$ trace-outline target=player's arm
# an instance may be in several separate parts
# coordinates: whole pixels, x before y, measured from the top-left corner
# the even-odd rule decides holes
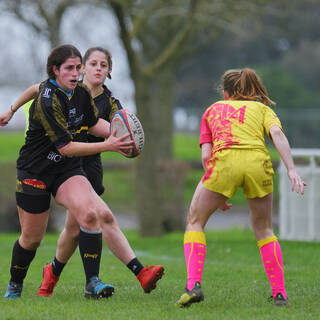
[[[202,165],[204,169],[205,171],[206,169],[206,162],[210,159],[212,150],[212,143],[205,143],[201,144]]]
[[[19,97],[11,106],[8,110],[0,114],[0,126],[4,126],[7,125],[10,120],[18,109],[26,103],[33,99],[35,97],[39,90],[40,83],[31,86],[22,93]]]
[[[114,130],[107,140],[103,141],[104,142],[91,143],[75,142],[71,141],[67,144],[63,146],[58,148],[59,153],[64,156],[85,156],[99,153],[104,152],[118,152],[123,155],[128,155],[124,151],[131,149],[134,141],[124,141],[130,134],[117,138],[116,135],[116,130]]]
[[[291,182],[291,187],[292,191],[296,190],[297,193],[304,194],[304,189],[305,183],[296,172],[294,162],[292,157],[289,143],[286,137],[281,128],[277,126],[274,126],[270,128],[269,132],[272,139],[273,143],[278,151],[283,162],[287,170],[287,174]]]
[[[89,133],[95,136],[104,138],[108,138],[110,134],[110,123],[105,120],[101,118],[99,118],[96,124],[88,129]]]

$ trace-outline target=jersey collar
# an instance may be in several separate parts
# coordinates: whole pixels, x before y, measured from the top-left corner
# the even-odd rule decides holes
[[[60,86],[58,84],[54,79],[49,79],[50,82],[65,93],[68,97],[69,98],[71,98],[73,93],[73,90],[68,91],[63,88]]]

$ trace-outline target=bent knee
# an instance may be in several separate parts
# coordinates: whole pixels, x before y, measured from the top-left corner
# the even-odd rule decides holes
[[[89,229],[96,226],[98,222],[97,215],[96,211],[95,210],[90,208],[91,209],[86,209],[85,211],[81,212],[80,216],[78,220],[79,224],[84,227]]]
[[[115,222],[115,218],[111,211],[107,208],[103,208],[98,211],[100,222],[104,224],[111,224]]]
[[[198,217],[195,215],[190,215],[187,217],[186,224],[189,225],[193,225],[199,223],[200,223],[200,221],[199,217]]]
[[[42,239],[33,238],[30,236],[21,236],[19,240],[21,247],[22,247],[27,250],[36,250],[40,246]]]

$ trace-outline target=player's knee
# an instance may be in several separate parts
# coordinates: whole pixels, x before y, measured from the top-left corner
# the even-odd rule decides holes
[[[101,223],[106,224],[111,224],[115,222],[115,219],[111,211],[106,207],[102,208],[101,208],[98,212]]]
[[[20,243],[22,247],[28,250],[32,250],[31,251],[35,250],[40,246],[41,242],[42,239],[35,238],[30,235],[24,237],[22,236],[19,240]]]
[[[98,222],[97,215],[96,211],[92,208],[87,208],[81,215],[80,221],[80,225],[84,227],[85,228],[91,229],[91,228],[96,226]]]
[[[196,215],[188,215],[186,222],[187,225],[193,225],[197,223],[198,221],[199,223],[199,220]]]

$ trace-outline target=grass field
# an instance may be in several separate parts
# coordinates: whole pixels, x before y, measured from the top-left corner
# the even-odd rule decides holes
[[[12,320],[27,319],[65,320],[88,319],[120,319],[159,320],[188,319],[251,320],[278,319],[303,320],[320,318],[320,274],[318,270],[320,262],[319,244],[281,241],[285,264],[286,286],[291,306],[287,308],[276,308],[266,298],[271,295],[269,284],[262,265],[259,251],[251,231],[234,229],[226,231],[207,232],[207,255],[202,285],[205,295],[205,302],[196,304],[187,309],[179,309],[173,305],[183,291],[186,282],[185,265],[183,254],[183,233],[169,234],[160,238],[140,238],[135,231],[125,232],[137,255],[144,264],[163,264],[167,273],[158,283],[158,288],[149,295],[143,293],[138,282],[128,269],[122,264],[104,247],[100,274],[101,278],[115,285],[116,290],[114,296],[107,300],[87,300],[83,297],[84,291],[84,278],[82,264],[77,251],[66,267],[55,291],[51,298],[36,297],[36,292],[41,281],[42,266],[54,258],[57,236],[53,234],[46,235],[29,270],[24,286],[23,296],[20,300],[9,301],[0,297],[0,319]],[[13,243],[18,236],[14,234],[0,234],[1,247],[0,254],[0,267],[1,295],[3,295],[9,278],[9,263]]]
[[[118,208],[120,204],[125,207],[134,203],[134,172],[116,169],[104,171],[104,183],[106,190],[102,197],[110,206]],[[198,143],[198,136],[187,134],[176,134],[174,137],[174,156],[176,160],[185,161],[200,162],[201,156],[201,152]],[[24,141],[24,132],[10,132],[0,131],[0,142],[1,148],[0,163],[15,162],[20,148]],[[188,172],[184,192],[184,197],[187,205],[190,203],[195,187],[203,175],[203,169],[193,169]],[[134,159],[127,159],[119,154],[109,152],[101,155],[104,162],[124,161],[137,161]],[[234,204],[244,204],[245,200],[242,190],[240,188],[231,201]],[[277,152],[273,147],[269,149],[272,160],[276,161],[280,159]],[[278,175],[275,173],[275,185],[274,200],[278,201]]]
[[[176,134],[174,137],[174,156],[177,160],[190,161],[200,161],[201,154],[200,149],[198,146],[199,139],[198,135],[184,134]],[[0,163],[5,162],[16,161],[18,154],[20,148],[24,142],[24,132],[15,132],[5,131],[1,130],[0,133],[0,140],[1,150]],[[133,161],[125,158],[118,154],[114,153],[104,153],[101,158],[105,161],[110,161],[114,160],[121,161]],[[277,152],[274,148],[269,148],[269,150],[272,160],[279,160],[279,156]]]

